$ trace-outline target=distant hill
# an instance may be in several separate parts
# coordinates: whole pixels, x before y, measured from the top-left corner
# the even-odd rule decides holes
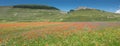
[[[36,9],[22,8],[14,8],[10,6],[3,6],[5,7],[1,6],[0,7],[0,22],[34,22],[39,21],[43,22],[50,21],[51,22],[52,21],[53,22],[62,21],[62,17],[63,19],[66,14],[60,11],[61,10],[47,9]]]
[[[72,22],[81,21],[120,21],[120,14],[110,13],[112,12],[107,12],[105,11],[92,8],[82,7],[80,7],[74,10],[72,10],[67,14],[70,15],[63,20],[64,21],[68,21]]]
[[[80,7],[76,9],[74,9],[67,13],[65,12],[59,11],[61,10],[49,9],[44,8],[42,9],[38,9],[24,8],[15,8],[12,6],[0,6],[0,22],[76,22],[89,21],[87,22],[94,21],[92,22],[99,21],[118,21],[116,22],[120,21],[120,14],[110,13],[112,12],[107,12],[105,11],[92,8],[82,7]]]

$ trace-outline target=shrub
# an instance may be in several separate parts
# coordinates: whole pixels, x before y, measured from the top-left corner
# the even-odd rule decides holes
[[[20,5],[14,5],[13,8],[24,8],[37,9],[49,9],[56,10],[60,10],[58,8],[50,6],[44,5],[36,5],[26,4],[22,5],[24,4]]]

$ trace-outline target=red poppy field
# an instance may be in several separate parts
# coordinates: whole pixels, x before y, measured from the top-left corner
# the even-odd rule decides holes
[[[3,46],[119,46],[120,40],[120,23],[118,22],[21,22],[17,23],[0,23],[0,45]]]

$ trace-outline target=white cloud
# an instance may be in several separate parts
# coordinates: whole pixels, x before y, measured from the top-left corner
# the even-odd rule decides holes
[[[115,12],[116,13],[120,13],[120,9]]]

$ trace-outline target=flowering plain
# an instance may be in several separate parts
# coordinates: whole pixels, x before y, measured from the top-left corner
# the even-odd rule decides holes
[[[118,22],[18,22],[14,23],[0,23],[0,46],[120,46],[120,23]]]

